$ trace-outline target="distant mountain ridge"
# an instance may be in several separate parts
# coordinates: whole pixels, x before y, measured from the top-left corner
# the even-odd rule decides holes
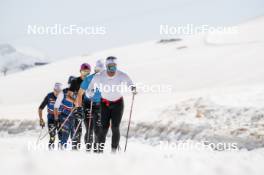
[[[16,50],[16,48],[9,44],[0,44],[0,76],[25,70],[33,67],[36,66],[42,65],[47,63],[45,60],[45,59],[27,54],[21,52]]]

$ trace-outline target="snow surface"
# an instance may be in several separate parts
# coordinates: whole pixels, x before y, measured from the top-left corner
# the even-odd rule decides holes
[[[184,174],[188,175],[193,174],[202,175],[206,174],[210,175],[214,174],[235,175],[233,174],[246,175],[259,175],[263,174],[264,168],[261,164],[264,160],[264,150],[261,149],[249,152],[248,151],[230,152],[218,152],[209,150],[195,151],[197,150],[183,151],[169,149],[161,151],[158,147],[140,143],[136,140],[130,141],[129,148],[126,153],[121,152],[117,155],[106,153],[102,155],[89,154],[82,151],[78,152],[58,151],[51,152],[47,151],[28,151],[27,145],[29,140],[34,142],[31,136],[25,136],[23,137],[15,137],[8,139],[4,138],[0,138],[0,142],[2,146],[1,152],[1,172],[8,175],[11,174],[22,174],[20,175],[37,174],[43,175],[50,174],[95,174],[115,174],[119,175],[126,174],[151,174],[155,175],[162,174]],[[14,142],[18,143],[14,146],[13,146]]]
[[[1,86],[0,97],[0,121],[2,137],[0,141],[2,146],[6,148],[1,150],[0,164],[8,168],[15,163],[19,165],[13,173],[37,174],[55,172],[61,167],[66,167],[70,169],[60,170],[68,175],[75,166],[78,173],[89,172],[89,167],[93,173],[100,174],[106,173],[115,174],[144,174],[148,173],[157,174],[165,173],[196,174],[263,174],[263,167],[260,162],[263,162],[264,130],[264,109],[262,105],[264,100],[263,53],[264,40],[262,32],[264,28],[264,17],[238,25],[239,33],[235,36],[226,36],[222,34],[207,34],[183,38],[179,41],[168,43],[159,43],[154,41],[107,50],[90,55],[71,58],[49,64],[45,66],[28,70],[5,77],[0,77]],[[119,58],[119,68],[127,72],[136,83],[142,83],[146,85],[166,85],[172,87],[172,91],[159,93],[146,93],[141,89],[136,97],[132,120],[131,137],[128,153],[114,156],[107,153],[103,156],[98,156],[80,153],[42,152],[35,153],[25,150],[26,143],[37,138],[37,134],[26,136],[22,134],[37,132],[37,109],[40,102],[48,92],[52,90],[53,84],[58,81],[66,84],[68,75],[78,75],[79,65],[84,62],[94,64],[97,59],[103,59],[112,54]],[[160,140],[173,142],[188,139],[197,142],[205,139],[212,143],[222,142],[227,143],[237,142],[240,151],[223,151],[219,152],[210,150],[196,151],[159,150],[157,146]],[[127,93],[125,97],[126,107],[121,128],[124,137],[127,122],[131,96]],[[12,139],[6,139],[9,135]]]

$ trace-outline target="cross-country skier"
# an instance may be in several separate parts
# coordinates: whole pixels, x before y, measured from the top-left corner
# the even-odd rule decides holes
[[[91,71],[91,66],[87,63],[83,63],[80,68],[80,77],[75,78],[73,81],[72,81],[67,94],[67,99],[73,102],[76,100],[79,89],[82,82],[90,73]],[[82,131],[82,126],[80,122],[81,122],[82,118],[79,117],[83,115],[81,114],[80,114],[79,110],[75,110],[77,111],[73,113],[73,115],[75,119],[75,128],[76,132],[74,138],[72,138],[72,149],[75,150],[79,149],[80,148],[80,144]]]
[[[55,120],[58,120],[60,125],[61,125],[61,129],[58,134],[60,142],[60,148],[64,149],[65,148],[67,147],[67,142],[70,134],[72,137],[74,130],[74,122],[75,122],[72,116],[70,116],[70,114],[73,108],[73,103],[67,99],[67,93],[69,88],[65,88],[57,97],[56,101],[54,105],[54,114]],[[75,77],[71,76],[68,79],[68,84],[69,86],[74,79],[74,78]]]
[[[71,116],[70,117],[69,119],[70,123],[70,134],[72,140],[73,138],[74,131],[75,125],[75,118]],[[63,91],[66,96],[66,100],[70,102],[72,101],[68,100],[67,96],[69,89],[70,86],[72,82],[75,78],[74,76],[70,76],[68,79],[68,87],[64,89],[63,90]],[[62,108],[61,106],[60,108]],[[73,105],[74,107],[74,104]]]
[[[95,75],[90,84],[88,88],[88,93],[93,91],[93,89],[99,88],[101,95],[101,120],[102,128],[99,134],[100,150],[98,151],[103,151],[107,133],[110,125],[111,120],[112,138],[112,145],[111,143],[112,152],[116,152],[119,146],[120,134],[120,129],[119,131],[120,123],[122,118],[124,107],[123,97],[120,91],[120,87],[124,85],[131,88],[132,92],[136,94],[136,89],[133,83],[127,74],[121,71],[117,70],[117,66],[116,57],[111,56],[106,59],[106,70],[99,73]]]
[[[76,107],[83,107],[83,111],[84,110],[86,115],[84,119],[85,129],[86,127],[85,140],[86,150],[89,151],[91,150],[93,141],[93,132],[95,136],[95,143],[98,142],[98,135],[101,123],[100,120],[100,110],[101,94],[98,89],[96,89],[92,97],[86,94],[83,101],[83,96],[95,74],[100,72],[104,70],[104,64],[101,60],[97,60],[95,68],[94,71],[95,73],[86,77],[81,84],[75,104]],[[92,114],[90,119],[90,114],[91,104],[92,102]],[[94,147],[96,146],[94,143]]]
[[[54,105],[58,95],[62,90],[62,85],[59,83],[55,83],[53,92],[48,93],[39,107],[38,114],[39,114],[40,126],[43,128],[45,125],[45,123],[42,116],[42,112],[46,105],[47,107],[47,121],[50,138],[49,141],[49,148],[52,149],[53,149],[55,145],[54,145],[56,133],[57,125],[58,125],[55,120],[54,115]],[[56,129],[53,128],[56,127]]]

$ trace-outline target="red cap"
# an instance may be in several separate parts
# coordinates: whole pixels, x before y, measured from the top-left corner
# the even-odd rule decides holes
[[[87,63],[83,63],[80,68],[80,70],[87,70],[87,69],[91,70],[91,66]]]

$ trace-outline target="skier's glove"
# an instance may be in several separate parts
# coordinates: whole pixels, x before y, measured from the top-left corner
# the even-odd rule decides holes
[[[135,95],[137,94],[136,88],[137,87],[133,86],[131,88],[132,93]]]
[[[41,118],[39,122],[40,125],[43,129],[45,127],[45,123],[43,119]]]
[[[95,94],[95,90],[93,89],[89,91],[86,91],[86,95],[89,97],[93,97]]]

